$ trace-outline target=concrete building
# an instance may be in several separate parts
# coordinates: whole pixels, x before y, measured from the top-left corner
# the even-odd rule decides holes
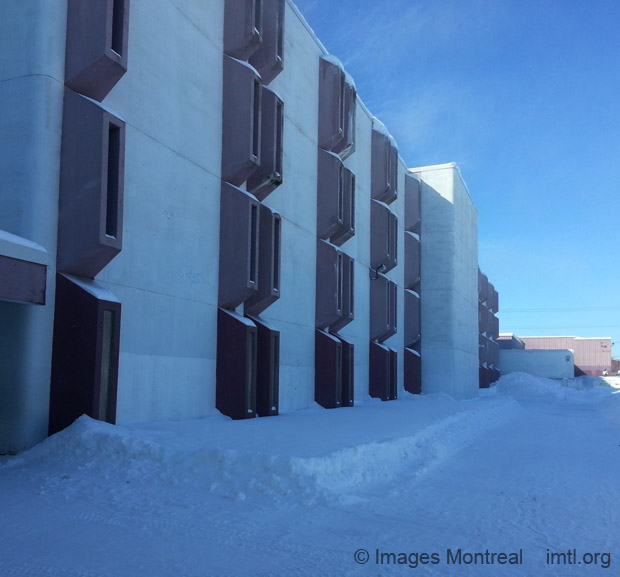
[[[543,337],[519,337],[527,350],[533,349],[544,350],[562,350],[567,349],[573,351],[574,357],[574,376],[586,375],[595,376],[602,376],[604,371],[611,372],[611,337],[598,338],[564,337],[545,336]]]
[[[502,374],[508,374],[514,372],[522,372],[542,377],[554,379],[573,378],[575,368],[573,351],[560,349],[554,350],[527,349],[500,349],[499,354],[499,367]]]
[[[499,343],[502,350],[500,367],[502,372],[520,370],[534,374],[539,374],[526,369],[536,359],[541,359],[542,364],[548,368],[555,364],[556,368],[551,371],[555,373],[566,370],[557,368],[567,362],[566,356],[570,354],[571,370],[571,376],[589,375],[594,376],[601,376],[605,371],[609,373],[613,371],[613,362],[611,358],[611,337],[602,338],[558,337],[551,336],[533,337],[517,337],[511,333],[504,333],[499,335]],[[540,351],[540,355],[504,355],[503,351],[512,350]],[[531,359],[519,369],[519,359]],[[551,351],[560,351],[556,354],[543,354]]]
[[[201,417],[217,409],[234,418],[265,416],[318,403],[327,408],[350,406],[369,395],[390,401],[403,392],[445,392],[460,398],[475,396],[482,368],[494,369],[494,362],[480,358],[479,333],[493,341],[494,326],[481,332],[479,302],[494,314],[497,306],[480,299],[477,251],[477,213],[456,165],[408,170],[393,138],[357,97],[354,81],[316,38],[290,0],[234,0],[186,3],[175,0],[57,0],[2,3],[0,25],[5,64],[0,71],[0,178],[0,439],[0,452],[19,451],[66,426],[82,413],[114,423]]]

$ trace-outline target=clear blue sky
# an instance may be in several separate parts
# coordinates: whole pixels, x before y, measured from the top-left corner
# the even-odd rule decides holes
[[[342,61],[355,80],[360,97],[396,138],[401,156],[410,167],[457,162],[479,212],[479,261],[500,294],[500,331],[528,335],[612,336],[614,357],[620,355],[620,0],[297,0],[298,7],[327,49]]]

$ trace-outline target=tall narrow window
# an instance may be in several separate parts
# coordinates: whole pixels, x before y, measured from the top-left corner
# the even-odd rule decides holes
[[[109,423],[111,415],[111,397],[110,392],[113,385],[112,381],[114,374],[113,366],[114,358],[114,339],[115,311],[109,310],[103,310],[102,342],[101,365],[101,373],[99,397],[98,419]]]
[[[123,56],[123,37],[125,14],[125,0],[113,0],[112,17],[112,23],[111,46],[112,50],[120,56]]]
[[[120,146],[121,132],[120,127],[110,123],[108,134],[108,155],[107,178],[106,210],[105,227],[105,234],[116,239],[118,232],[118,216],[120,165]]]
[[[343,165],[339,165],[339,170],[338,196],[338,208],[337,217],[339,222],[342,223],[344,220],[344,200],[345,184],[344,180],[345,174],[345,170]]]
[[[342,344],[336,348],[336,373],[338,380],[335,388],[336,398],[336,404],[341,407],[342,403],[342,381],[343,367],[343,363]]]
[[[391,293],[392,317],[392,326],[394,333],[397,331],[397,285],[394,283],[390,283]]]
[[[284,11],[285,9],[284,2],[279,2],[277,7],[276,42],[276,54],[279,58],[281,62],[284,54]]]
[[[388,280],[388,282],[386,286],[386,327],[390,327],[391,325],[391,288]]]
[[[386,214],[387,218],[387,222],[386,245],[386,255],[388,260],[390,260],[392,256],[391,246],[392,242],[392,220],[390,216],[389,212]]]
[[[345,83],[345,76],[343,71],[340,72],[339,99],[339,128],[343,136],[345,131],[346,125],[346,114]]]
[[[269,377],[269,398],[274,403],[271,408],[272,412],[277,410],[276,404],[278,393],[278,378],[279,356],[279,334],[277,335],[272,335],[271,340],[271,361],[272,365]]]
[[[273,221],[273,249],[272,254],[273,262],[272,266],[273,274],[273,291],[279,291],[280,283],[280,254],[281,232],[281,221],[279,216],[275,215]]]
[[[284,103],[278,99],[276,101],[276,123],[275,146],[275,171],[277,177],[281,178],[283,171],[282,161],[283,157],[283,119],[284,121],[283,113]]]
[[[252,137],[252,154],[258,161],[260,154],[260,83],[256,80],[254,81],[253,102]]]
[[[350,228],[353,232],[355,229],[355,185],[356,179],[355,175],[351,172],[351,182],[350,201],[349,205],[350,211]]]
[[[354,266],[355,262],[353,259],[349,259],[348,263],[349,287],[349,313],[350,317],[353,317],[354,311],[354,293],[355,295],[354,286]]]
[[[254,406],[253,399],[254,391],[256,360],[256,332],[252,331],[248,331],[246,363],[248,363],[247,370],[247,379],[245,391],[246,411],[250,413],[254,412]]]
[[[254,34],[260,35],[262,31],[262,15],[263,11],[262,6],[262,0],[254,0]]]
[[[250,252],[249,265],[249,280],[251,283],[255,283],[257,278],[257,253],[258,245],[257,247],[258,235],[258,205],[254,204],[250,204],[250,244],[249,248]]]
[[[65,85],[74,91],[101,102],[117,83],[127,70],[128,40],[129,0],[65,0],[67,15],[65,66]]]
[[[343,289],[343,260],[342,253],[337,253],[337,266],[336,270],[337,280],[337,310],[339,313],[342,311]]]

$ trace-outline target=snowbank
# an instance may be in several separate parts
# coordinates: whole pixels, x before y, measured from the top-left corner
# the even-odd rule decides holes
[[[134,483],[147,480],[172,486],[181,486],[240,500],[251,494],[274,497],[295,495],[307,501],[345,497],[353,490],[363,495],[378,483],[387,483],[400,476],[418,478],[440,465],[466,445],[495,427],[512,419],[521,408],[510,398],[481,399],[462,403],[442,397],[417,398],[410,396],[395,403],[368,402],[360,407],[335,411],[313,409],[286,414],[274,419],[256,419],[246,422],[234,422],[220,416],[181,423],[156,423],[128,426],[114,426],[83,416],[70,426],[14,460],[9,466],[57,464],[63,467],[62,476],[76,480],[86,471],[98,471],[97,478]]]

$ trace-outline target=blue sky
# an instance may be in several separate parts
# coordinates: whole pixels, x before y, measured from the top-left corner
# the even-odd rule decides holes
[[[614,356],[620,356],[620,13],[620,1],[611,0],[297,0],[298,7],[327,49],[341,60],[355,80],[359,95],[373,114],[383,120],[397,141],[401,155],[410,167],[457,162],[479,212],[479,261],[500,294],[500,331],[528,335],[612,336]]]

